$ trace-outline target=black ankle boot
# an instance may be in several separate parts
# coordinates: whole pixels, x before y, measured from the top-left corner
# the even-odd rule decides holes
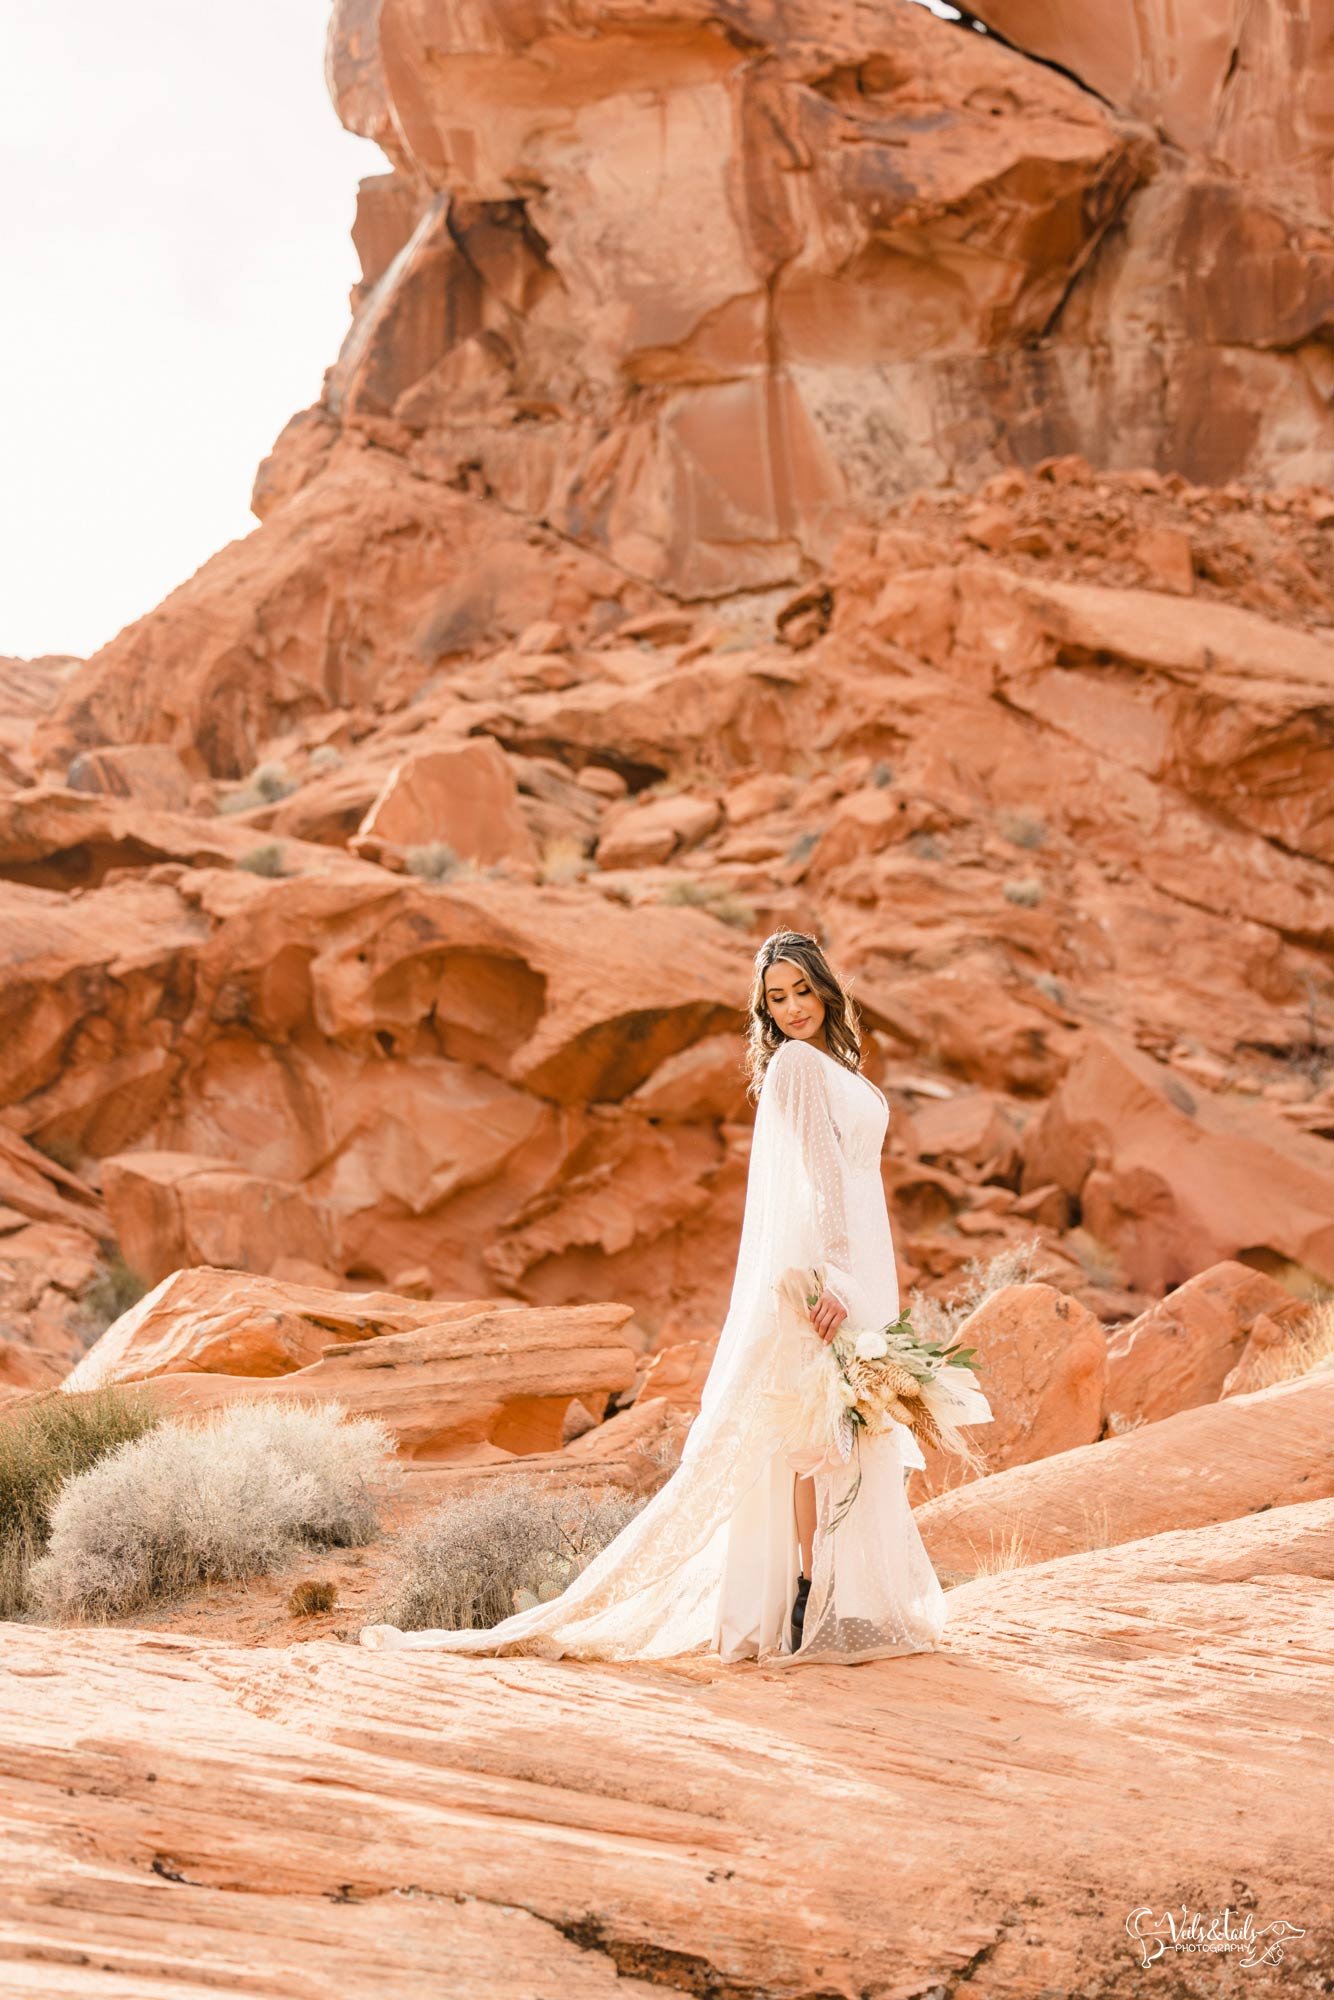
[[[797,1590],[791,1616],[792,1638],[792,1651],[798,1650],[801,1644],[807,1600],[812,1580],[804,1575],[799,1575]]]

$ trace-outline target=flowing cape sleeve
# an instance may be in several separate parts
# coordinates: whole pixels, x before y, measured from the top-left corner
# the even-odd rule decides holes
[[[793,1246],[793,1260],[825,1265],[825,1288],[850,1316],[853,1310],[853,1291],[845,1190],[845,1156],[831,1109],[827,1077],[827,1060],[801,1042],[790,1040],[772,1056],[765,1078],[765,1091],[771,1092],[775,1115],[791,1144],[791,1155],[802,1177],[808,1229],[804,1252]]]

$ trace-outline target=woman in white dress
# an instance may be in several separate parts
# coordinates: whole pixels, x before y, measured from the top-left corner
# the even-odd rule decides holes
[[[895,1258],[879,1165],[889,1112],[883,1095],[862,1073],[853,1007],[813,937],[780,930],[756,954],[747,1057],[756,1109],[741,1239],[728,1313],[679,1465],[668,1481],[560,1595],[482,1629],[401,1631],[390,1625],[368,1625],[359,1635],[364,1646],[611,1659],[659,1658],[700,1651],[777,1665],[822,1661],[848,1662],[934,1649],[945,1623],[945,1597],[921,1541],[905,1492],[907,1469],[925,1465],[918,1443],[901,1423],[861,1440],[859,1461],[798,1479],[773,1425],[771,1391],[791,1384],[800,1358],[782,1338],[775,1285],[786,1270],[820,1268],[825,1284],[810,1314],[813,1334],[827,1341],[847,1318],[855,1327],[884,1327],[900,1312]],[[860,1470],[860,1491],[832,1533],[830,1521]]]

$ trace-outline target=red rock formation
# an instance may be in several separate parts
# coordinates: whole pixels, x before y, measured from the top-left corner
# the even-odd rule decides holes
[[[109,1330],[105,1354],[93,1350],[67,1387],[152,1379],[155,1399],[166,1411],[192,1415],[238,1401],[332,1403],[385,1422],[405,1460],[496,1460],[560,1450],[568,1408],[575,1397],[588,1400],[603,1414],[610,1395],[629,1388],[634,1378],[634,1351],[621,1334],[631,1308],[614,1304],[546,1310],[452,1301],[408,1317],[402,1301],[311,1294],[310,1288],[267,1287],[280,1310],[266,1312],[229,1273],[185,1272],[150,1313]]]
[[[106,1330],[63,1384],[68,1391],[88,1390],[109,1382],[139,1381],[160,1375],[192,1372],[253,1377],[282,1376],[316,1363],[330,1345],[431,1326],[506,1307],[506,1300],[416,1302],[389,1294],[326,1290],[216,1269],[177,1270]]]
[[[978,1375],[994,1411],[994,1421],[973,1434],[990,1474],[1098,1439],[1104,1423],[1108,1345],[1101,1325],[1085,1307],[1044,1284],[1009,1285],[995,1292],[960,1323],[954,1337],[974,1352]],[[960,1480],[959,1460],[925,1446],[926,1470],[916,1476],[926,1494],[941,1492]]]
[[[1302,1303],[1276,1279],[1242,1264],[1228,1262],[1200,1273],[1111,1336],[1107,1350],[1108,1426],[1115,1429],[1136,1420],[1149,1421],[1217,1400],[1261,1319],[1274,1328],[1293,1326],[1303,1313]]]
[[[1036,1184],[1055,1182],[1079,1199],[1086,1220],[1099,1240],[1113,1247],[1133,1280],[1158,1290],[1218,1261],[1237,1258],[1257,1268],[1334,1282],[1334,1182],[1329,1145],[1293,1130],[1269,1110],[1196,1088],[1122,1043],[1093,1038],[1026,1139],[1026,1172]]]
[[[1265,5],[1184,49],[1169,17],[1122,8],[1077,27],[999,0],[988,35],[912,7],[641,6],[348,0],[331,25],[328,76],[344,121],[380,142],[393,169],[362,187],[352,327],[317,407],[293,419],[255,481],[260,523],[88,662],[9,663],[0,680],[0,1117],[72,1162],[146,1281],[202,1260],[334,1286],[631,1304],[646,1349],[711,1341],[728,1299],[750,1122],[738,1042],[752,945],[778,923],[818,928],[851,979],[894,1118],[886,1170],[906,1288],[950,1292],[963,1265],[1039,1235],[1047,1274],[1110,1325],[1213,1262],[1240,1256],[1298,1287],[1329,1276],[1334,1180],[1334,1006],[1328,691],[1334,676],[1334,565],[1323,325],[1329,279],[1329,190],[1313,150],[1327,63]],[[20,1241],[0,1212],[0,1251],[15,1250],[2,1374],[23,1383],[78,1358],[77,1300],[107,1238]]]

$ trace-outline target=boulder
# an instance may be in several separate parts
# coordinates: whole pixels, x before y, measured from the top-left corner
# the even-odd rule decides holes
[[[991,1294],[958,1325],[953,1338],[965,1348],[974,1348],[978,1384],[990,1402],[994,1420],[969,1433],[991,1474],[1096,1440],[1103,1426],[1106,1390],[1106,1337],[1100,1322],[1082,1304],[1044,1283],[1007,1285]],[[940,1493],[969,1475],[956,1458],[925,1446],[926,1469],[916,1476],[929,1494]]]
[[[71,790],[140,800],[146,805],[166,811],[185,811],[190,807],[194,780],[181,757],[165,744],[104,745],[81,753],[71,761],[66,781]]]
[[[723,816],[717,800],[696,798],[683,793],[626,804],[625,808],[611,811],[596,850],[597,865],[603,869],[644,867],[663,862],[677,852],[689,848],[715,830]]]
[[[642,1402],[660,1399],[672,1406],[691,1413],[698,1412],[703,1387],[717,1349],[715,1338],[670,1343],[651,1354],[643,1370],[635,1401],[635,1408]]]
[[[38,1222],[55,1223],[82,1230],[97,1238],[107,1235],[107,1212],[95,1189],[81,1177],[4,1125],[0,1125],[0,1206],[15,1216]]]
[[[1121,1037],[1093,1034],[1042,1113],[1025,1129],[1024,1187],[1055,1182],[1081,1204],[1084,1225],[1118,1260],[1129,1282],[1150,1291],[1166,1291],[1211,1265],[1236,1260],[1263,1271],[1334,1282],[1334,1146],[1299,1131],[1255,1102],[1191,1087]]]
[[[1010,1176],[1019,1159],[1019,1129],[996,1096],[982,1090],[962,1090],[948,1099],[927,1100],[914,1107],[911,1121],[914,1144],[920,1158],[974,1178]]]
[[[665,1060],[626,1100],[627,1106],[654,1121],[742,1120],[750,1105],[741,1039],[728,1033],[709,1036]]]
[[[1237,1262],[1225,1262],[1199,1274],[1108,1337],[1107,1419],[1111,1428],[1134,1420],[1151,1421],[1218,1399],[1261,1317],[1287,1325],[1300,1318],[1304,1306],[1275,1279]]]
[[[271,1272],[280,1259],[296,1257],[327,1268],[332,1259],[331,1232],[319,1208],[300,1187],[252,1172],[227,1161],[163,1150],[115,1155],[103,1162],[103,1188],[112,1225],[126,1261],[150,1286],[189,1265],[225,1266],[237,1272]]]
[[[409,848],[440,843],[448,845],[459,858],[486,865],[509,858],[531,867],[537,862],[537,848],[520,809],[516,776],[510,761],[493,738],[482,737],[454,745],[422,748],[409,754],[391,770],[352,840],[353,850],[369,860],[402,862]]]

